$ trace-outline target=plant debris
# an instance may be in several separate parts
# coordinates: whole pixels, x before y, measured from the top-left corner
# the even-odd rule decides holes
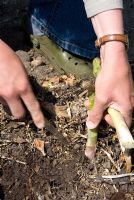
[[[24,120],[17,120],[13,119],[6,113],[1,105],[0,106],[0,179],[0,194],[4,196],[4,200],[39,200],[37,199],[50,200],[105,200],[118,199],[120,195],[120,200],[130,200],[134,195],[134,179],[132,175],[134,171],[130,175],[124,174],[125,168],[125,164],[120,148],[118,140],[115,136],[115,131],[108,126],[103,121],[98,131],[98,136],[96,154],[94,161],[90,161],[85,157],[84,153],[87,137],[87,133],[85,123],[87,115],[84,103],[87,93],[87,87],[91,86],[90,81],[75,80],[73,76],[67,76],[65,75],[59,76],[50,63],[35,50],[32,49],[28,52],[19,50],[19,54],[23,60],[28,71],[31,83],[35,93],[41,105],[42,110],[46,119],[46,129],[40,130],[35,127],[29,113]],[[41,56],[43,62],[35,67],[30,63]],[[51,84],[47,87],[41,86],[46,81]],[[132,122],[132,133],[134,136],[134,130],[133,128],[134,122]],[[114,178],[115,176],[119,178]]]
[[[41,150],[42,155],[45,156],[46,156],[46,154],[44,150],[45,146],[45,145],[44,141],[41,140],[37,138],[33,140],[35,141],[33,143],[35,148],[39,150],[40,152]]]

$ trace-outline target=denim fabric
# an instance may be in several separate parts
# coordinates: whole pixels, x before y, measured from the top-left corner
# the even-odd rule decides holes
[[[30,14],[31,30],[34,35],[47,35],[53,40],[61,47],[66,50],[75,54],[86,58],[91,59],[98,55],[98,51],[95,47],[94,42],[96,38],[91,22],[87,18],[83,2],[83,0],[31,0],[30,7]]]

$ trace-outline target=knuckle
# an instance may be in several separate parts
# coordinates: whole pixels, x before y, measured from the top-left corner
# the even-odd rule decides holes
[[[96,111],[98,110],[92,110],[88,116],[88,119],[92,121],[94,118],[95,121],[99,121],[102,115],[102,113],[98,112]]]
[[[22,93],[23,93],[27,92],[28,88],[28,82],[25,80],[23,81],[19,84],[19,86],[18,90]]]
[[[21,111],[23,112],[21,112],[14,114],[14,116],[16,119],[20,119],[24,117],[25,113],[26,112]]]
[[[15,94],[15,92],[12,88],[8,89],[10,88],[6,89],[3,93],[3,96],[9,99],[13,97]]]
[[[18,119],[23,118],[25,115],[25,111],[23,107],[20,107],[18,111],[18,108],[14,114],[14,116]]]
[[[132,113],[133,109],[133,106],[132,106],[128,108],[128,112],[131,113]]]
[[[96,97],[97,104],[98,103],[101,105],[105,105],[107,102],[108,101],[106,97],[102,96],[97,96],[99,97]]]
[[[98,113],[97,112],[94,116],[94,120],[98,122],[101,120],[102,114]]]
[[[133,109],[133,105],[131,103],[127,105],[126,108],[126,112],[128,113],[132,113]]]

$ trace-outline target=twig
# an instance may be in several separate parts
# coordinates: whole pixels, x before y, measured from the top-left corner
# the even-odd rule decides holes
[[[79,98],[81,98],[86,94],[88,93],[88,90],[87,90],[83,91],[83,92],[79,94]]]
[[[114,179],[121,178],[134,176],[134,173],[128,173],[126,174],[112,175],[105,175],[101,177],[104,179]]]
[[[19,160],[13,160],[15,159],[11,157],[11,158],[3,156],[0,157],[3,159],[14,161],[21,164],[26,165],[26,162],[23,162]]]
[[[87,133],[86,135],[78,133],[76,134],[82,138],[87,139]]]
[[[0,143],[5,143],[3,142],[8,143],[12,143],[12,141],[10,140],[1,140],[0,138]]]
[[[120,171],[120,169],[116,164],[110,154],[111,153],[109,153],[103,149],[101,147],[101,149],[107,156],[114,166],[118,171],[119,173]]]

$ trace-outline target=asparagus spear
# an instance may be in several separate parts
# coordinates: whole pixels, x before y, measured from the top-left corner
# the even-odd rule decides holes
[[[134,141],[132,136],[122,116],[120,112],[112,108],[108,108],[108,112],[111,117],[117,133],[118,137],[121,147],[121,148],[124,153],[126,149],[133,149],[134,147]]]
[[[96,148],[98,133],[97,128],[93,129],[89,129],[88,127],[87,133],[88,137],[87,135],[87,140],[85,154],[91,161],[94,158],[96,150]],[[99,58],[95,58],[93,61],[93,74],[96,78],[100,70],[100,60]],[[93,91],[93,93],[89,95],[89,110],[91,110],[92,109],[94,105],[94,100],[95,94]]]

